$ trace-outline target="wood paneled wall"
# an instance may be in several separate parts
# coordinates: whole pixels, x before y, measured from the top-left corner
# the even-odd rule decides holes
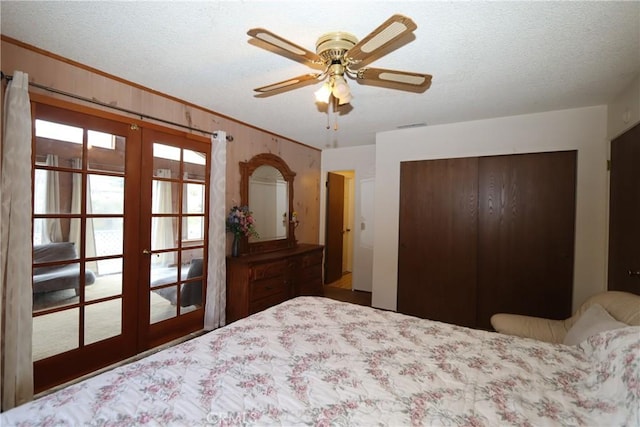
[[[294,185],[294,208],[298,213],[300,224],[296,231],[297,241],[308,243],[318,243],[319,233],[321,150],[263,130],[220,114],[143,87],[42,50],[24,44],[3,36],[1,43],[1,57],[2,71],[8,75],[17,70],[28,73],[31,82],[147,115],[211,132],[222,129],[235,140],[227,145],[226,204],[228,210],[233,204],[240,203],[240,179],[239,162],[248,160],[258,153],[272,153],[282,157],[296,174]],[[32,92],[80,104],[125,116],[127,114],[93,104],[75,100],[32,87]],[[228,246],[232,240],[228,236]],[[192,132],[201,136],[201,132]]]

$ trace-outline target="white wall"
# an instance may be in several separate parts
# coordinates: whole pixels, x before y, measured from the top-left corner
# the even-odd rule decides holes
[[[607,149],[607,108],[603,106],[592,107],[418,128],[391,131],[377,134],[376,141],[376,171],[372,306],[392,310],[396,310],[397,285],[398,221],[400,161],[566,150],[578,149],[577,191],[573,303],[574,309],[589,296],[606,289],[608,178],[606,169]]]
[[[640,75],[608,105],[608,126],[607,135],[609,140],[612,140],[640,122]]]
[[[354,219],[352,288],[355,290],[372,291],[372,277],[373,247],[362,243],[361,235],[363,222],[366,230],[371,230],[374,226],[373,212],[362,212],[361,181],[375,177],[375,161],[376,153],[374,144],[368,146],[362,146],[323,150],[322,155],[320,215],[320,230],[319,241],[324,245],[325,237],[326,205],[326,181],[328,172],[350,170],[355,172],[354,180],[355,186],[355,206]]]

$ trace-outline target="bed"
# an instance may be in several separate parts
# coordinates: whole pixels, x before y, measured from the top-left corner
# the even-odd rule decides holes
[[[302,425],[481,426],[526,425],[639,426],[640,366],[640,327],[628,327],[595,335],[577,346],[566,346],[460,327],[318,297],[299,297],[201,336],[101,374],[1,414],[1,426],[60,425],[107,425],[111,426],[152,425],[196,426],[241,425]]]

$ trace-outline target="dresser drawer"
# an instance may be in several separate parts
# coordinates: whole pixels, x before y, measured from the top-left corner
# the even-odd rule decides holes
[[[302,269],[298,272],[297,281],[302,284],[308,281],[314,280],[318,278],[322,278],[322,264],[316,264]]]
[[[322,265],[322,261],[323,255],[322,251],[317,251],[312,253],[306,254],[301,257],[301,262],[299,267],[304,268],[315,265]]]
[[[273,295],[283,293],[289,296],[290,290],[288,285],[285,281],[283,277],[276,277],[267,279],[255,281],[250,284],[250,301],[253,302]]]
[[[228,324],[232,322],[288,300],[299,295],[322,295],[323,289],[322,275],[323,271],[323,247],[319,245],[305,244],[300,244],[286,249],[251,253],[240,257],[227,257],[227,283],[226,290],[227,302],[226,311]]]
[[[284,276],[287,270],[287,260],[282,260],[280,261],[261,264],[258,264],[251,267],[249,276],[250,280],[260,280],[273,277]]]

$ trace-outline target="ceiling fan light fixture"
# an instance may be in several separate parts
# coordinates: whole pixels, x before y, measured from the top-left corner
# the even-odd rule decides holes
[[[325,104],[329,102],[330,97],[332,93],[330,86],[328,82],[325,82],[318,90],[314,92],[316,102],[325,103]]]
[[[331,92],[333,96],[339,99],[345,98],[350,95],[350,90],[344,77],[340,75],[337,75],[332,77],[332,90]]]
[[[348,94],[342,98],[339,98],[339,100],[338,105],[342,105],[350,103],[353,97],[350,93]]]
[[[270,92],[275,93],[301,86],[314,80],[322,82],[322,87],[314,93],[316,102],[326,104],[336,112],[338,106],[350,103],[352,99],[352,94],[345,77],[351,78],[359,83],[375,83],[395,89],[417,92],[430,88],[432,76],[427,74],[403,71],[364,67],[369,62],[385,55],[396,48],[392,45],[418,28],[411,18],[398,14],[394,14],[360,41],[351,33],[336,31],[323,34],[317,40],[315,53],[293,43],[263,28],[249,29],[248,35],[281,51],[286,51],[290,53],[289,57],[317,69],[322,69],[321,73],[307,74],[267,86],[253,89],[258,92]]]

